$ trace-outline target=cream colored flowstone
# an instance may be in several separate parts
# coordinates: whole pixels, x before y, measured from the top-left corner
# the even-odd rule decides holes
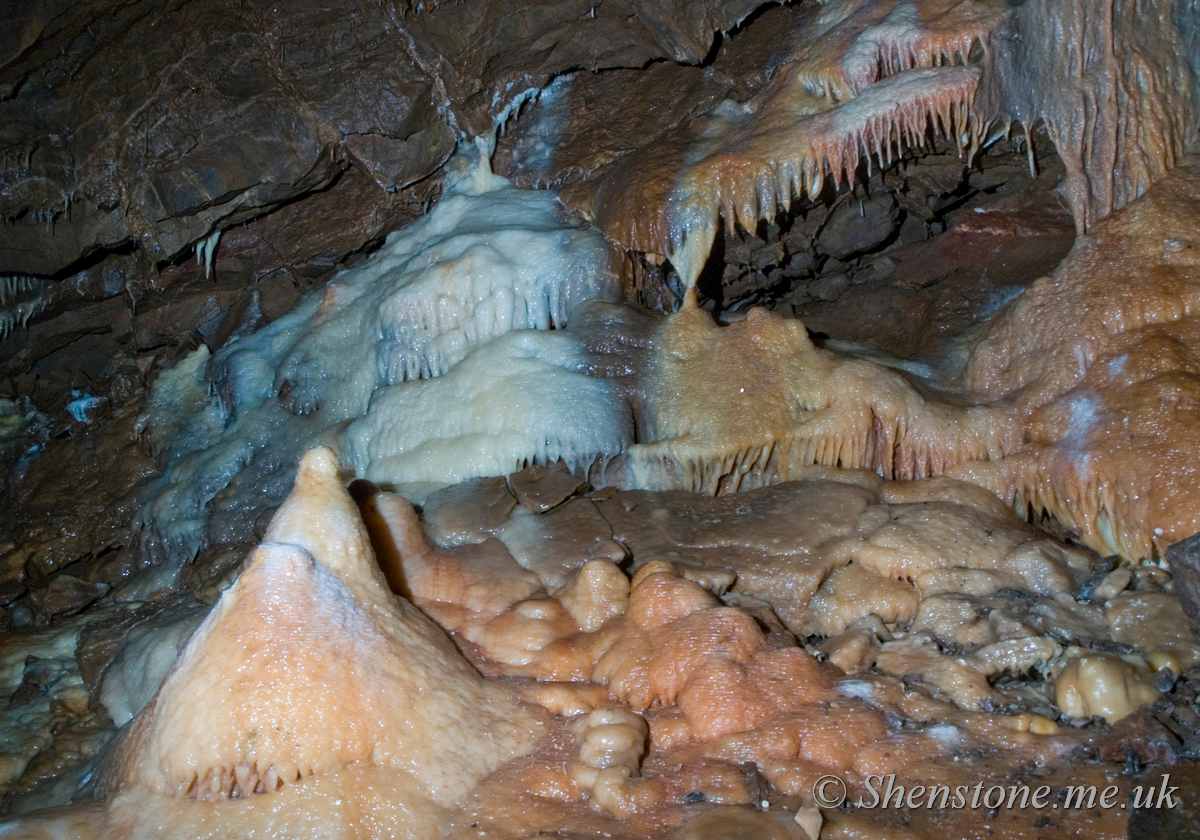
[[[113,768],[114,794],[109,802],[51,820],[29,820],[6,837],[163,838],[232,837],[346,838],[438,836],[449,812],[460,804],[481,778],[511,758],[528,752],[541,738],[547,716],[517,703],[503,688],[487,683],[462,657],[441,630],[408,603],[391,593],[377,564],[358,510],[342,485],[332,451],[318,447],[303,456],[293,491],[242,572],[189,642],[154,700],[136,719]]]

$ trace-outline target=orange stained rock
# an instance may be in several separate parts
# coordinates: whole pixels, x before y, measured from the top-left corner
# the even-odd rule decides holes
[[[1135,202],[1096,225],[1050,276],[1040,280],[992,322],[972,352],[965,383],[975,400],[1012,403],[1028,412],[1027,442],[1018,455],[995,464],[965,464],[955,473],[991,489],[1021,509],[1046,510],[1079,532],[1087,543],[1098,550],[1133,558],[1149,557],[1200,530],[1200,242],[1200,164],[1190,158]]]
[[[678,706],[687,719],[692,736],[703,741],[712,740],[728,733],[750,730],[763,721],[784,711],[817,704],[830,693],[829,673],[815,658],[797,647],[778,650],[760,650],[747,662],[738,662],[726,657],[708,659],[693,671],[679,695]]]
[[[814,701],[829,688],[828,676],[810,655],[800,650],[770,651],[754,618],[741,610],[723,606],[710,591],[683,576],[673,564],[659,560],[642,565],[630,580],[608,559],[586,561],[552,598],[536,591],[519,600],[505,599],[505,571],[495,566],[471,566],[449,553],[436,552],[424,541],[416,515],[401,497],[380,493],[374,500],[396,541],[407,548],[401,559],[415,602],[477,647],[479,654],[501,667],[504,673],[534,676],[545,680],[597,681],[636,710],[678,703],[687,724],[687,737],[709,740],[731,731],[748,728],[792,704]],[[461,584],[466,579],[496,580],[498,594],[489,608],[461,608],[471,597],[471,587]],[[554,692],[545,701],[556,708],[565,701]]]
[[[1128,385],[1163,372],[1195,369],[1197,329],[1193,319],[1200,311],[1200,199],[1200,161],[1188,159],[1130,207],[1110,217],[1092,233],[1077,240],[1071,252],[1050,276],[1040,279],[989,324],[981,339],[972,347],[965,378],[966,389],[976,400],[1010,398],[1035,408],[1087,381],[1089,373],[1108,374],[1118,384]],[[1094,370],[1103,362],[1112,362],[1109,369]]]
[[[629,603],[630,581],[611,560],[601,558],[590,560],[581,567],[571,581],[555,594],[583,632],[597,630],[610,620],[625,613]]]
[[[669,563],[654,561],[643,566],[634,577],[629,609],[613,645],[599,658],[592,679],[602,683],[634,709],[645,710],[654,705],[679,705],[688,737],[709,740],[751,727],[782,710],[818,701],[830,690],[829,672],[801,649],[768,650],[761,630],[747,612],[723,606],[712,594],[682,577]]]
[[[567,643],[582,631],[601,628],[609,618],[620,615],[628,598],[628,582],[619,570],[599,570],[593,565],[582,571],[554,598],[548,597],[537,575],[520,567],[500,542],[493,539],[443,552],[428,544],[418,518],[409,501],[395,494],[380,491],[363,500],[373,540],[384,555],[394,556],[394,570],[388,577],[406,587],[414,603],[446,629],[475,646],[480,655],[512,672],[553,680],[584,679],[591,671],[593,660],[589,645]],[[613,587],[614,572],[625,585]]]
[[[866,614],[875,615],[885,623],[906,625],[916,611],[920,598],[916,589],[909,583],[879,574],[854,562],[831,573],[810,602],[815,624],[824,637],[833,637],[843,632]]]
[[[380,554],[393,558],[386,569],[392,588],[407,591],[415,604],[438,620],[441,626],[453,632],[461,633],[471,641],[483,626],[519,601],[545,595],[541,582],[535,574],[520,567],[497,540],[491,539],[479,544],[468,544],[450,552],[439,551],[429,545],[415,511],[406,499],[393,493],[376,491],[360,500],[374,545]]]
[[[887,733],[882,715],[877,711],[860,707],[824,708],[815,705],[791,709],[767,723],[749,731],[728,734],[709,748],[709,754],[737,760],[757,760],[771,778],[772,771],[795,770],[797,761],[818,772],[843,771],[854,769],[861,752],[871,744],[887,740]],[[789,793],[803,794],[802,790],[793,790],[785,783],[780,788]],[[814,777],[808,783],[810,792]],[[779,784],[780,780],[772,778],[773,783]]]
[[[713,660],[748,661],[763,645],[762,636],[752,617],[739,609],[715,607],[680,618],[657,630],[636,625],[628,626],[615,644],[600,658],[593,676],[635,709],[644,710],[655,702],[673,704],[698,669]]]

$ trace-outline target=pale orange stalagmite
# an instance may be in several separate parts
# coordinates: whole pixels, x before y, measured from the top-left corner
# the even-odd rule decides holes
[[[303,456],[293,493],[276,514],[265,541],[248,559],[246,568],[194,634],[153,701],[134,722],[114,768],[115,794],[91,836],[141,838],[249,835],[301,837],[435,837],[444,818],[489,771],[533,748],[544,732],[545,715],[516,701],[504,688],[485,682],[432,621],[387,589],[355,505],[343,487],[334,453],[321,447]],[[55,826],[29,823],[30,837]]]

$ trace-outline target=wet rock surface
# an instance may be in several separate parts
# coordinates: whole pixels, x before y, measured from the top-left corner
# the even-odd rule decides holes
[[[750,1],[691,5],[685,14],[671,2],[605,4],[598,15],[587,2],[527,4],[517,9],[494,3],[400,5],[386,2],[348,10],[315,3],[290,4],[286,10],[267,3],[116,3],[100,0],[86,4],[29,4],[16,11],[1,74],[4,169],[0,179],[0,213],[10,223],[0,244],[0,266],[12,273],[53,275],[91,254],[134,244],[153,261],[174,260],[202,239],[327,186],[350,164],[388,191],[399,190],[433,173],[450,155],[457,130],[483,135],[497,110],[525,88],[537,88],[563,70],[642,66],[651,60],[700,61],[710,49],[713,32],[730,28],[755,7]]]
[[[75,614],[105,595],[110,587],[104,583],[90,583],[67,574],[55,575],[47,586],[33,591],[29,598],[30,606],[41,618],[46,619]]]
[[[136,440],[137,402],[107,409],[94,428],[75,422],[61,423],[59,434],[49,440],[35,443],[9,469],[4,497],[7,514],[0,525],[4,547],[3,574],[6,582],[19,583],[36,590],[46,586],[48,577],[63,569],[80,583],[61,592],[71,601],[70,592],[82,593],[89,585],[116,585],[136,568],[135,538],[131,528],[136,507],[135,489],[156,471],[152,458]],[[59,596],[48,593],[39,597],[44,613],[57,614],[61,602]]]
[[[519,503],[534,513],[543,513],[559,505],[572,496],[589,487],[587,483],[564,470],[533,465],[508,477],[509,484]]]
[[[1179,576],[1182,581],[1176,586],[1180,602],[1186,614],[1189,625],[1196,633],[1200,627],[1200,534],[1171,546],[1167,553],[1167,561],[1170,566]]]
[[[119,4],[91,3],[55,9],[27,5],[18,26],[29,43],[20,44],[5,71],[8,163],[3,179],[3,214],[10,222],[0,257],[15,272],[52,275],[87,255],[133,242],[157,260],[171,260],[219,228],[254,218],[278,205],[329,184],[342,167],[343,143],[385,184],[402,187],[431,173],[452,149],[452,134],[436,110],[435,81],[390,33],[387,12],[379,7],[349,15],[316,4],[289,7],[285,16],[268,4]]]

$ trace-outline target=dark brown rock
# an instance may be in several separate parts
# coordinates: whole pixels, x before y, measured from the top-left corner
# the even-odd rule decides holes
[[[543,513],[557,506],[567,499],[588,488],[587,483],[562,469],[537,465],[532,465],[520,471],[512,474],[508,478],[509,486],[520,504],[534,513]]]
[[[10,546],[0,559],[0,566],[14,580],[24,571],[33,581],[50,576],[55,570],[82,560],[92,569],[74,574],[92,579],[92,573],[102,574],[108,584],[116,582],[108,574],[121,575],[131,570],[123,561],[133,542],[130,526],[137,503],[136,487],[157,471],[148,452],[136,440],[135,427],[140,404],[137,400],[130,404],[113,407],[111,415],[98,417],[91,426],[76,426],[76,434],[48,440],[36,454],[19,461],[0,490],[0,507],[7,515],[0,519],[0,546]]]
[[[258,0],[230,3],[99,0],[67,5],[50,0],[14,7],[0,51],[10,56],[0,73],[0,146],[5,152],[0,178],[0,215],[8,222],[0,236],[0,272],[50,275],[92,254],[132,243],[156,261],[177,259],[215,231],[250,220],[332,183],[349,164],[360,169],[382,190],[396,191],[434,173],[452,151],[458,131],[469,136],[490,134],[494,117],[519,94],[569,70],[644,66],[661,58],[697,64],[711,51],[715,32],[730,29],[758,5],[758,0],[649,0],[596,4],[589,0],[554,0],[517,4],[479,0],[400,7],[390,2],[343,8],[307,0],[281,5]]]
[[[127,337],[130,333],[132,316],[128,303],[120,298],[114,297],[93,303],[89,303],[33,325],[27,330],[15,331],[5,347],[10,353],[5,363],[9,375],[24,373],[32,369],[35,364],[87,336],[107,336],[111,347],[115,351],[119,339]]]
[[[180,590],[191,593],[203,603],[215,603],[224,588],[228,586],[236,576],[244,559],[254,548],[254,544],[220,544],[204,548],[192,563],[186,564],[181,571]]]
[[[102,614],[96,621],[91,621],[81,630],[76,649],[76,658],[82,680],[93,698],[97,695],[104,672],[115,656],[130,629],[145,619],[135,612],[118,610],[110,614]]]
[[[1172,545],[1166,550],[1166,558],[1174,578],[1174,592],[1179,598],[1193,633],[1200,634],[1200,533],[1187,539]]]
[[[7,607],[22,596],[27,592],[27,587],[22,583],[18,581],[8,580],[0,584],[0,606]]]
[[[1168,729],[1144,711],[1138,711],[1116,722],[1105,738],[1105,744],[1101,747],[1100,756],[1103,761],[1118,763],[1126,762],[1130,752],[1134,753],[1141,764],[1172,765],[1178,761],[1178,741]]]
[[[836,272],[823,275],[807,285],[807,291],[813,298],[823,301],[834,301],[838,299],[850,289],[851,283],[849,275],[844,272]]]
[[[817,247],[820,252],[841,260],[846,260],[858,254],[876,249],[892,237],[898,218],[898,210],[896,202],[892,195],[886,193],[869,198],[856,199],[851,194],[833,210],[817,237]]]
[[[189,287],[175,287],[170,290],[166,299],[153,308],[145,308],[134,317],[132,342],[136,350],[145,350],[179,342],[180,337],[192,333],[215,332],[226,313],[238,305],[243,314],[250,301],[250,291],[226,288],[213,289],[197,288],[201,284],[197,283]],[[223,342],[208,340],[210,347],[215,350]],[[228,338],[228,329],[223,337]],[[207,340],[212,336],[203,335]]]
[[[727,97],[744,99],[764,84],[773,69],[790,52],[795,33],[789,21],[791,12],[785,9],[768,9],[743,31],[725,41],[711,67],[700,67],[664,62],[640,69],[619,69],[597,74],[581,73],[560,80],[555,87],[512,118],[498,144],[494,164],[498,171],[523,186],[576,184],[596,177],[628,153],[678,155],[690,134],[684,129],[675,147],[664,139]],[[585,187],[573,194],[574,206],[587,209],[594,198]]]
[[[437,68],[454,109],[458,127],[473,136],[490,133],[494,116],[519,94],[531,88],[539,89],[564,71],[642,68],[661,58],[684,64],[700,64],[711,51],[717,34],[732,28],[762,4],[756,0],[619,0],[597,4],[594,0],[543,0],[518,4],[491,0],[423,2],[404,21],[422,65]]]
[[[1150,773],[1135,780],[1144,790],[1153,787],[1155,791],[1151,807],[1137,808],[1130,813],[1127,834],[1128,840],[1160,840],[1167,838],[1174,840],[1200,840],[1200,768],[1195,765],[1173,766],[1168,774]],[[1172,793],[1171,800],[1175,807],[1168,807],[1167,799],[1159,808],[1159,796],[1164,793]],[[1166,788],[1162,786],[1166,778]]]
[[[451,151],[453,140],[435,80],[417,64],[389,9],[376,3],[350,11],[313,2],[287,4],[188,2],[172,4],[94,0],[48,16],[45,9],[21,10],[17,24],[32,42],[0,74],[0,85],[11,93],[0,105],[0,144],[8,153],[0,179],[0,213],[10,222],[0,239],[0,271],[51,275],[90,253],[131,241],[156,259],[173,259],[217,229],[255,218],[276,206],[329,184],[350,160],[341,145],[349,138],[377,134],[385,144],[357,144],[355,158],[393,189],[433,173]]]
[[[700,68],[662,62],[644,70],[614,70],[599,74],[582,74],[564,79],[514,119],[498,142],[494,163],[496,170],[523,187],[556,186],[576,182],[645,144],[651,138],[716,105],[731,88],[731,84]]]
[[[47,618],[59,617],[73,615],[105,595],[110,587],[103,583],[90,583],[70,575],[60,574],[52,579],[48,586],[32,591],[29,595],[29,602],[35,612]]]
[[[32,806],[17,804],[23,796],[35,802],[59,804],[67,799],[60,791],[63,786],[72,792],[85,781],[86,761],[99,753],[111,738],[111,722],[101,706],[71,707],[59,701],[52,701],[50,709],[49,728],[53,738],[29,763],[19,779],[9,784],[6,791],[9,798],[4,804],[16,814]]]

